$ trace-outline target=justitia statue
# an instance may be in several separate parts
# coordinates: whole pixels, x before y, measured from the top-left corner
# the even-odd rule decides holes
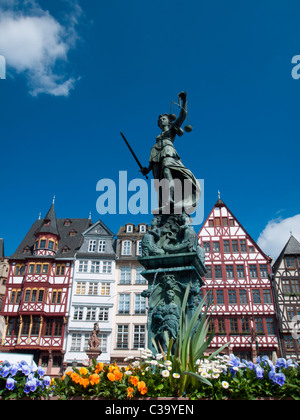
[[[178,118],[173,114],[163,114],[158,116],[158,125],[161,130],[151,151],[148,167],[142,166],[123,134],[121,134],[140,168],[141,173],[145,176],[152,171],[155,185],[158,195],[159,209],[152,211],[155,215],[148,231],[144,236],[142,242],[142,256],[137,259],[146,270],[141,273],[148,281],[148,289],[141,294],[148,299],[148,347],[155,352],[154,343],[166,350],[168,338],[176,341],[178,334],[179,322],[183,299],[186,288],[190,284],[190,290],[185,311],[187,318],[191,317],[199,303],[200,289],[204,283],[202,277],[206,274],[204,249],[199,246],[197,235],[191,224],[190,214],[195,212],[201,193],[199,182],[190,170],[184,166],[174,146],[174,142],[177,136],[181,137],[184,133],[181,127],[187,116],[187,92],[179,92],[178,97],[178,103],[180,110]],[[185,126],[185,131],[190,132],[190,126]]]
[[[147,175],[152,169],[153,177],[156,182],[156,187],[158,190],[158,183],[163,180],[167,180],[166,187],[167,191],[163,191],[159,196],[159,209],[170,206],[178,209],[182,209],[189,214],[195,211],[200,197],[201,191],[200,186],[197,180],[190,170],[184,166],[174,146],[174,142],[177,135],[180,137],[184,134],[181,127],[187,115],[187,92],[181,92],[178,94],[179,102],[182,101],[181,109],[179,117],[172,123],[173,114],[163,114],[158,116],[158,125],[162,131],[156,138],[156,142],[151,151],[149,161],[149,166],[141,168],[142,175]],[[181,182],[176,184],[176,180]]]

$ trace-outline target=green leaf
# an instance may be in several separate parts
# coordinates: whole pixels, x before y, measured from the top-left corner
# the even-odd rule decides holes
[[[202,382],[210,386],[212,386],[211,382],[209,381],[205,378],[199,375],[192,372],[186,371],[182,372],[183,375],[185,375],[193,377],[201,382]]]

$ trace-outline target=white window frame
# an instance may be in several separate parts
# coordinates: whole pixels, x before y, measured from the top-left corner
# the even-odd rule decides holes
[[[88,252],[96,252],[96,242],[98,241],[94,240],[89,240]]]
[[[99,240],[98,245],[98,252],[101,253],[105,253],[106,251],[106,240]]]
[[[122,243],[122,255],[126,256],[127,255],[132,255],[132,241],[128,240],[123,240]]]

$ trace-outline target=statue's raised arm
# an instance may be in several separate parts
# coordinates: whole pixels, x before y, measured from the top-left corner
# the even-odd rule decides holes
[[[185,91],[183,91],[178,94],[178,99],[180,107],[181,105],[181,110],[179,116],[173,124],[173,126],[180,128],[183,123],[187,115],[187,92]],[[180,101],[182,101],[182,103],[180,106]]]

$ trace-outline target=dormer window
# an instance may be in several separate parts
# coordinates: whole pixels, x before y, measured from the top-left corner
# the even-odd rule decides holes
[[[69,252],[70,248],[69,250],[68,246],[64,246],[62,249],[62,254],[69,253]]]
[[[132,233],[133,231],[133,225],[131,224],[127,225],[126,226],[126,233]]]
[[[75,236],[76,236],[77,232],[75,229],[71,229],[73,230],[70,230],[69,235],[70,237]]]
[[[70,226],[71,224],[71,220],[70,219],[66,219],[64,222],[64,226]]]
[[[43,225],[46,226],[50,226],[50,220],[45,219]]]
[[[146,233],[146,226],[147,225],[143,224],[139,226],[139,232],[142,233]]]
[[[27,246],[23,249],[23,254],[30,254],[30,248],[31,247]]]

